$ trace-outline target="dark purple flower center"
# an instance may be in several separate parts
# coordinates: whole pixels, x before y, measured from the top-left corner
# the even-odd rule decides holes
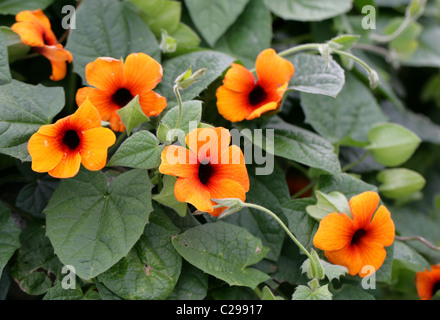
[[[75,130],[69,130],[65,132],[65,133],[62,140],[63,144],[67,146],[70,150],[74,150],[79,146],[80,142],[80,138],[78,134]]]
[[[264,89],[261,87],[257,85],[256,85],[252,91],[250,93],[248,99],[249,99],[249,103],[253,106],[255,106],[259,104],[265,100],[267,96],[267,95]]]
[[[358,229],[360,230],[357,230],[354,234],[352,238],[351,243],[353,245],[357,244],[366,233],[367,232],[363,229]]]
[[[205,185],[209,182],[210,179],[214,172],[212,165],[208,162],[206,163],[200,163],[198,173],[198,177],[201,183]]]
[[[112,101],[116,104],[121,108],[125,107],[133,98],[133,96],[129,90],[125,88],[119,88],[112,96]]]

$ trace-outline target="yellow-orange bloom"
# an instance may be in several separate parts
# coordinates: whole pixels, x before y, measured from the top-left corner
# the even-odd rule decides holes
[[[98,110],[103,121],[109,121],[112,130],[121,132],[125,130],[125,127],[117,113],[118,110],[124,107],[137,95],[139,95],[139,102],[144,114],[150,117],[159,115],[165,108],[167,103],[165,98],[153,91],[153,90],[162,79],[163,73],[162,67],[156,60],[144,53],[133,53],[128,55],[125,61],[107,57],[101,57],[86,65],[85,73],[88,84],[94,87],[85,87],[78,90],[76,96],[76,102],[79,105],[88,97]]]
[[[331,213],[324,217],[320,222],[319,227],[314,237],[313,242],[316,247],[325,251],[325,255],[332,263],[346,267],[350,275],[354,275],[358,274],[362,277],[369,275],[378,270],[382,265],[386,257],[386,251],[384,247],[392,245],[395,235],[395,226],[390,213],[386,207],[382,205],[378,207],[380,199],[378,193],[367,191],[351,198],[349,204],[353,219],[346,214],[342,213]]]
[[[20,36],[23,43],[32,47],[33,50],[47,58],[50,62],[52,67],[52,74],[50,77],[51,80],[57,81],[61,80],[65,77],[67,69],[67,62],[72,63],[72,56],[70,52],[64,49],[57,39],[51,28],[50,22],[41,9],[32,11],[23,11],[17,14],[15,18],[17,22],[12,25],[11,29]]]
[[[32,159],[32,170],[39,172],[47,172],[52,176],[58,178],[69,178],[74,176],[78,173],[81,163],[89,170],[94,171],[100,170],[105,166],[107,157],[107,149],[115,143],[115,135],[110,129],[101,127],[101,120],[96,109],[88,99],[77,110],[75,113],[59,120],[54,124],[41,126],[37,132],[32,135],[28,143],[28,150]]]
[[[186,136],[185,141],[189,149],[174,145],[166,147],[161,154],[161,164],[158,169],[161,173],[178,177],[173,190],[178,201],[191,203],[199,210],[216,217],[220,215],[226,208],[213,208],[217,204],[210,199],[238,198],[244,201],[249,188],[249,179],[242,151],[238,146],[233,145],[229,146],[231,138],[229,131],[221,127],[216,128],[201,128],[193,130]]]
[[[256,66],[257,82],[252,72],[241,65],[233,63],[225,75],[222,86],[217,89],[217,105],[219,113],[226,119],[232,122],[236,122],[244,120],[251,120],[259,117],[264,113],[278,109],[280,105],[288,84],[294,73],[294,67],[291,62],[277,55],[273,49],[266,49],[259,54],[256,60]]]
[[[440,264],[438,265],[432,265],[430,270],[425,269],[424,271],[418,272],[416,274],[415,281],[418,294],[421,300],[431,300],[434,295],[440,290]]]

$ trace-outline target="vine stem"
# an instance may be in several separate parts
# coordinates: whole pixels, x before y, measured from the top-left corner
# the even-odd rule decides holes
[[[419,241],[423,243],[431,249],[436,251],[440,251],[440,247],[438,247],[432,244],[427,240],[424,238],[420,236],[395,236],[396,241],[397,240],[404,241],[410,241],[415,240]]]
[[[370,153],[369,151],[366,151],[360,158],[353,162],[345,166],[340,170],[343,172],[345,172],[355,167],[361,163],[367,158]]]
[[[182,116],[183,111],[182,100],[179,89],[179,87],[176,83],[173,88],[173,91],[177,99],[179,108],[179,114],[177,123],[175,129],[179,128]]]
[[[253,208],[264,212],[268,214],[276,220],[286,232],[289,236],[294,242],[307,256],[312,262],[313,259],[312,255],[307,251],[307,250],[296,238],[291,232],[288,228],[277,215],[268,209],[259,205],[254,204],[250,203],[244,203],[245,208],[246,207]]]

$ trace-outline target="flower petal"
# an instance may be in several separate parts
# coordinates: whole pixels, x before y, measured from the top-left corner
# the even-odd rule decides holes
[[[395,234],[395,226],[390,213],[385,206],[381,205],[376,212],[373,217],[371,223],[366,230],[367,232],[365,238],[370,242],[374,242],[382,244],[384,246],[390,246],[394,242]]]
[[[143,93],[141,92],[149,91],[156,87],[158,83],[162,80],[163,72],[162,66],[154,59],[148,55],[143,53],[133,53],[128,55],[124,62],[123,72],[125,81],[124,87],[131,91],[135,95]]]
[[[59,178],[70,178],[76,175],[80,169],[81,159],[79,152],[66,152],[61,160],[58,165],[48,172],[52,177]]]
[[[97,128],[101,127],[101,119],[97,109],[94,106],[89,99],[86,99],[79,107],[76,111],[71,117],[70,121],[71,125],[83,131],[85,131],[93,128]]]
[[[117,105],[111,102],[111,93],[97,89],[89,87],[84,87],[77,90],[76,97],[76,102],[79,107],[84,102],[88,96],[90,101],[95,107],[98,111],[101,119],[104,121],[108,121],[111,117],[113,113],[120,109]]]
[[[321,220],[317,231],[315,235],[313,240],[313,244],[318,248],[327,251],[339,250],[350,244],[353,235],[355,230],[354,228],[353,221],[346,214],[340,213],[330,213]]]
[[[102,169],[106,165],[107,155],[107,150],[110,146],[114,144],[116,140],[115,134],[111,130],[107,128],[95,128],[85,131],[82,138],[81,145],[82,148],[80,153],[81,157],[81,162],[87,170],[96,171]]]
[[[238,122],[244,120],[251,113],[253,109],[249,102],[249,93],[245,92],[239,92],[233,91],[227,88],[223,85],[218,88],[216,94],[217,100],[217,104],[218,112],[227,120],[234,122]]]
[[[139,94],[139,103],[145,115],[149,117],[153,116],[157,116],[166,108],[167,104],[166,98],[160,95],[153,91],[148,91]]]
[[[380,199],[378,193],[370,191],[367,191],[353,197],[349,200],[349,204],[353,218],[355,224],[357,229],[363,228],[367,228],[370,223],[374,213],[378,207]]]
[[[214,174],[211,179],[215,181],[226,180],[224,179],[231,180],[240,184],[243,188],[245,192],[249,191],[250,184],[247,170],[243,153],[241,149],[237,145],[233,145],[228,148],[223,150],[221,158],[220,164],[215,165]]]
[[[210,194],[206,187],[203,186],[199,181],[197,175],[189,178],[178,178],[175,184],[174,190],[175,196],[178,201],[191,203],[193,205],[199,210],[205,212],[209,212],[213,211],[213,207],[212,203],[210,199]]]
[[[86,65],[85,71],[87,82],[92,86],[99,89],[107,91],[114,92],[122,87],[124,78],[123,71],[123,62],[120,60],[108,57],[101,57]]]
[[[195,154],[189,150],[183,147],[179,146],[172,145],[167,147],[162,151],[161,156],[161,163],[159,167],[159,171],[163,174],[170,175],[187,178],[197,175],[199,165]]]
[[[210,199],[238,198],[243,201],[247,198],[243,186],[236,182],[228,179],[223,180],[211,179],[207,187],[210,195]],[[207,212],[211,215],[215,217],[219,216],[226,208],[222,207],[223,208],[216,208],[211,212]],[[212,201],[212,206],[217,205],[218,204]]]
[[[254,87],[255,83],[255,78],[253,74],[247,69],[243,66],[239,64],[233,63],[230,69],[228,69],[225,75],[223,82],[224,87],[232,91],[239,92],[243,92],[249,94]]]
[[[193,130],[186,135],[185,141],[190,150],[197,154],[199,161],[208,160],[211,164],[215,164],[220,163],[222,151],[228,148],[231,140],[231,136],[228,130],[222,127],[218,127],[214,128],[200,128]]]
[[[252,111],[246,118],[247,120],[251,120],[259,117],[263,114],[270,111],[276,110],[279,106],[278,102],[270,102]]]
[[[360,259],[359,252],[358,248],[349,244],[339,250],[331,251],[325,251],[324,253],[327,258],[332,264],[344,266],[348,269],[348,273],[353,276],[359,273],[362,268],[362,260]]]
[[[258,85],[262,86],[266,90],[270,88],[272,90],[277,88],[283,85],[288,82],[294,74],[294,67],[291,62],[281,57],[272,49],[266,49],[261,52],[258,56],[256,60],[256,69],[258,81],[257,80]]]
[[[52,137],[40,134],[39,131],[31,136],[27,147],[32,159],[32,170],[36,172],[47,172],[57,166],[63,157],[63,149],[56,137]],[[46,125],[44,129],[46,132],[51,130],[56,131],[55,125]]]
[[[39,47],[45,45],[44,41],[42,28],[36,27],[33,23],[29,22],[18,22],[11,25],[11,29],[20,36],[22,43],[28,45],[32,47]]]

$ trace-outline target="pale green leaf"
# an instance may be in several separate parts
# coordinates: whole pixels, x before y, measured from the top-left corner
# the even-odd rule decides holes
[[[67,42],[66,49],[72,53],[73,57],[73,70],[81,76],[83,84],[86,84],[85,71],[86,65],[99,57],[111,57],[117,59],[124,58],[131,53],[138,52],[142,52],[148,54],[158,61],[160,58],[160,50],[156,39],[154,35],[128,2],[122,2],[115,0],[83,0],[78,8],[76,12],[76,28],[71,30]]]
[[[253,289],[260,283],[269,279],[269,276],[258,270],[248,267],[262,260],[267,253],[268,249],[262,245],[261,241],[250,234],[246,229],[227,223],[218,221],[214,223],[207,223],[200,226],[189,229],[183,233],[176,236],[173,240],[173,244],[178,252],[189,262],[203,271],[234,286],[245,286]]]
[[[64,91],[61,87],[45,87],[40,84],[36,86],[14,80],[9,84],[0,86],[0,133],[2,137],[0,144],[0,152],[6,154],[24,161],[30,161],[30,157],[27,148],[27,143],[31,135],[37,131],[42,125],[51,123],[53,118],[63,109],[65,100]]]
[[[235,21],[244,9],[249,0],[236,0],[232,1],[216,0],[184,0],[185,4],[188,9],[190,15],[193,22],[202,36],[211,47],[213,46],[219,38]]]
[[[156,137],[148,131],[144,130],[135,133],[124,141],[119,147],[115,154],[111,157],[106,166],[121,166],[142,169],[149,169],[157,167],[160,163],[160,157],[162,149]]]
[[[92,278],[107,270],[128,253],[141,235],[152,211],[151,196],[152,185],[150,181],[146,170],[131,170],[116,177],[108,184],[106,177],[100,172],[81,171],[73,178],[62,181],[45,210],[47,221],[47,233],[56,252],[62,262],[75,267],[77,275],[86,279]]]

